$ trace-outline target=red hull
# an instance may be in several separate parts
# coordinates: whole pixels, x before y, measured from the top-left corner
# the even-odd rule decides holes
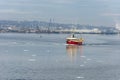
[[[77,41],[67,40],[66,43],[69,44],[80,45],[82,45],[83,42],[81,41]]]

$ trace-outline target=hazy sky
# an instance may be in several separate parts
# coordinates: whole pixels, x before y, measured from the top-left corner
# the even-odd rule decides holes
[[[0,0],[0,20],[34,20],[45,21],[49,21],[51,17],[51,20],[52,18],[54,22],[65,23],[83,24],[98,25],[105,25],[109,26],[113,25],[114,26],[115,24],[120,22],[120,0]]]

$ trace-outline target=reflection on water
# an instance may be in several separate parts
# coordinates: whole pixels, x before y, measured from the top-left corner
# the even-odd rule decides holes
[[[79,56],[81,57],[83,53],[83,46],[73,45],[67,45],[66,48],[67,53],[71,60],[74,61],[76,59],[77,55],[81,55]]]

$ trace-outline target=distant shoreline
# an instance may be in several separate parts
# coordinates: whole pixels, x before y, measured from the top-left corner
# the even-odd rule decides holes
[[[88,34],[117,34],[119,33],[119,29],[118,29],[115,27],[98,26],[90,25],[73,24],[64,24],[56,23],[37,21],[10,21],[0,20],[0,33],[58,33],[56,34],[63,33],[70,33],[75,32],[73,33]]]
[[[67,33],[63,32],[0,32],[0,34],[3,33],[16,33],[29,34],[33,34],[31,33],[36,34],[71,34],[71,32],[65,32]],[[104,34],[109,35],[120,34],[116,32],[117,33],[74,33],[77,34]]]

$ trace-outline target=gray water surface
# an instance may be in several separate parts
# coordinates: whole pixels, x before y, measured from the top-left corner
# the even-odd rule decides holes
[[[103,35],[93,34],[95,35],[90,34],[86,34],[82,35],[84,37],[85,41],[83,46],[76,46],[66,45],[65,42],[65,38],[70,34],[17,34],[3,33],[5,34],[0,34],[0,80],[120,80],[120,36],[118,35]]]

